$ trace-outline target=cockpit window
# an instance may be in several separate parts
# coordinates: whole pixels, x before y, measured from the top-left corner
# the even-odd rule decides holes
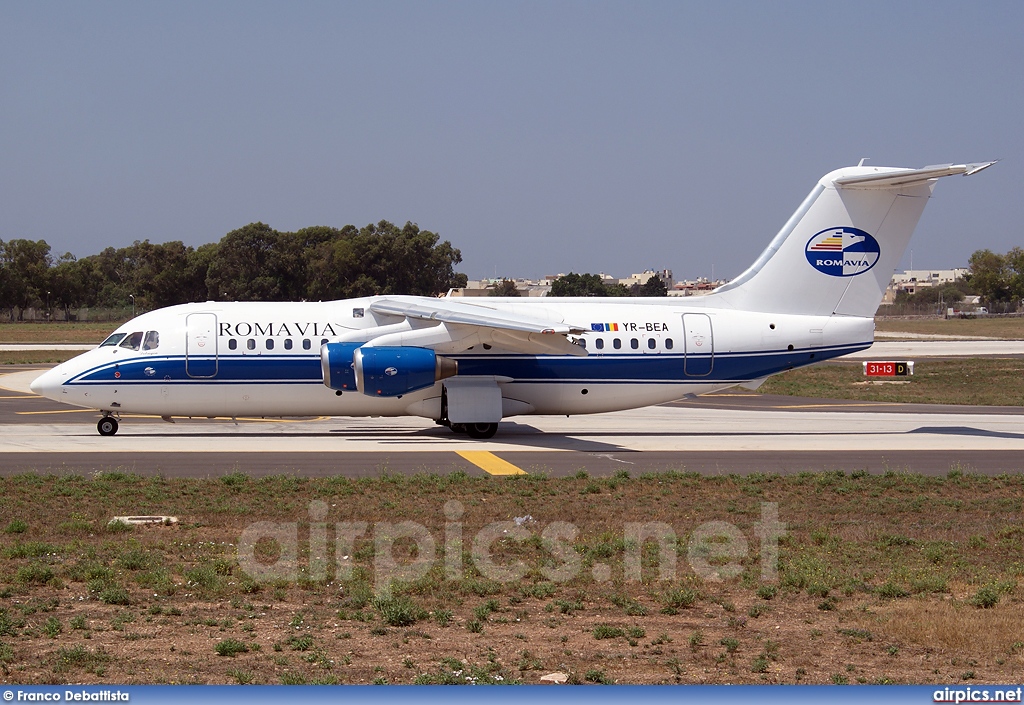
[[[106,339],[100,344],[100,347],[109,346],[114,346],[118,344],[127,334],[123,333],[113,333]]]
[[[149,331],[146,332],[144,341],[142,347],[144,351],[157,349],[159,346],[159,331]]]
[[[140,331],[141,332],[134,332],[129,335],[120,343],[120,347],[128,348],[134,350],[139,350],[143,340],[144,333]]]

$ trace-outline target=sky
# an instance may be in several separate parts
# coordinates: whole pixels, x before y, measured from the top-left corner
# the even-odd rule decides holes
[[[1019,225],[1024,219],[1024,2],[788,2],[511,1],[139,2],[8,0],[0,4],[0,239],[45,239],[57,254],[87,255],[142,239],[199,246],[256,220],[286,232],[308,226],[412,221],[460,248],[468,277],[529,277],[570,271],[627,275],[647,269],[672,269],[676,278],[735,277],[755,259],[823,174],[868,157],[869,164],[907,167],[1001,159],[1001,163],[977,176],[941,179],[900,267],[921,269],[965,266],[971,253],[984,247],[1000,253],[1024,244]]]

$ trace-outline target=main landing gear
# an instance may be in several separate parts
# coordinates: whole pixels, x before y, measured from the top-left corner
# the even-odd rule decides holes
[[[494,436],[497,430],[498,423],[471,423],[469,424],[449,424],[454,433],[464,433],[475,439],[488,439]]]
[[[466,434],[475,439],[489,439],[495,435],[498,427],[498,423],[451,423],[448,417],[448,406],[447,389],[443,388],[441,399],[441,417],[435,420],[436,424],[449,426],[452,431],[457,434]]]
[[[110,415],[106,415],[97,422],[97,429],[100,435],[105,436],[112,436],[117,433],[119,425],[117,419]]]

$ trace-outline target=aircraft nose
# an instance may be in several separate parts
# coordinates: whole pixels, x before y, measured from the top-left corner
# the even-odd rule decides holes
[[[30,383],[29,387],[32,392],[41,396],[53,399],[60,385],[60,376],[59,367],[47,371],[37,377]]]

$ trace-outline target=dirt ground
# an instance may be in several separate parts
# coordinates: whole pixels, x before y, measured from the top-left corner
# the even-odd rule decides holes
[[[144,478],[123,473],[85,478],[20,476],[0,479],[0,681],[7,683],[159,684],[164,683],[539,683],[542,676],[562,672],[570,683],[1000,683],[1024,681],[1024,622],[1017,580],[1023,571],[1021,508],[1024,484],[1017,476],[987,479],[951,470],[949,478],[831,473],[778,476],[703,478],[685,474],[496,481],[466,476],[314,480],[283,477],[255,480],[238,475],[207,481]],[[301,539],[298,577],[257,582],[243,570],[236,543],[252,521],[297,520],[299,537],[310,537],[313,502],[322,500],[330,523],[366,519],[366,539],[327,551],[331,562],[351,559],[355,566],[348,580],[314,576],[306,538]],[[382,592],[373,580],[382,527],[400,519],[420,522],[438,540],[438,563],[422,576]],[[474,570],[468,544],[489,521],[521,517],[529,506],[528,537],[493,542],[495,563],[527,565],[520,580],[497,582]],[[736,564],[738,573],[717,582],[693,567],[694,528],[726,519],[750,544],[716,565]],[[626,518],[675,526],[678,568],[662,581],[656,542],[641,545],[642,580],[625,580],[631,548],[621,533]],[[441,509],[454,496],[464,505],[465,562],[456,579],[447,578],[441,553],[449,528]],[[756,536],[766,503],[775,504],[787,530],[779,542],[778,576],[765,581]],[[579,528],[569,546],[581,569],[569,579],[551,580],[549,570],[566,559],[539,536],[558,519]],[[156,513],[181,514],[182,522],[172,526],[106,527],[116,508],[147,505]],[[399,564],[411,564],[419,548],[402,540],[389,544]],[[262,566],[280,559],[280,545],[255,545]]]
[[[867,599],[847,609],[821,611],[817,599],[792,595],[765,602],[744,591],[724,590],[715,596],[722,604],[704,601],[675,615],[661,614],[653,603],[647,617],[629,617],[608,601],[582,602],[582,609],[569,614],[545,610],[546,601],[530,599],[492,611],[478,634],[466,630],[473,611],[457,611],[446,627],[428,619],[407,627],[384,627],[378,618],[369,622],[340,618],[330,595],[293,592],[286,601],[263,604],[258,600],[235,610],[230,604],[176,599],[161,608],[183,614],[140,614],[128,622],[120,621],[128,610],[85,599],[83,595],[59,595],[53,611],[33,614],[29,628],[39,630],[51,616],[66,622],[84,615],[85,628],[20,641],[2,679],[3,683],[319,683],[508,682],[539,683],[543,675],[561,671],[573,682],[634,683],[845,683],[1020,682],[1024,676],[1024,661],[1019,651],[1011,654],[989,648],[984,632],[973,633],[961,647],[906,638],[886,626],[895,615],[918,619],[923,609],[937,609],[952,631],[970,630],[971,608],[955,608],[949,599],[925,598],[904,611]],[[986,616],[1021,625],[1021,604],[1003,604]],[[248,649],[234,656],[217,656],[216,645],[234,637]],[[635,636],[595,637],[595,627],[634,629]],[[757,617],[748,616],[755,604],[771,608]]]

